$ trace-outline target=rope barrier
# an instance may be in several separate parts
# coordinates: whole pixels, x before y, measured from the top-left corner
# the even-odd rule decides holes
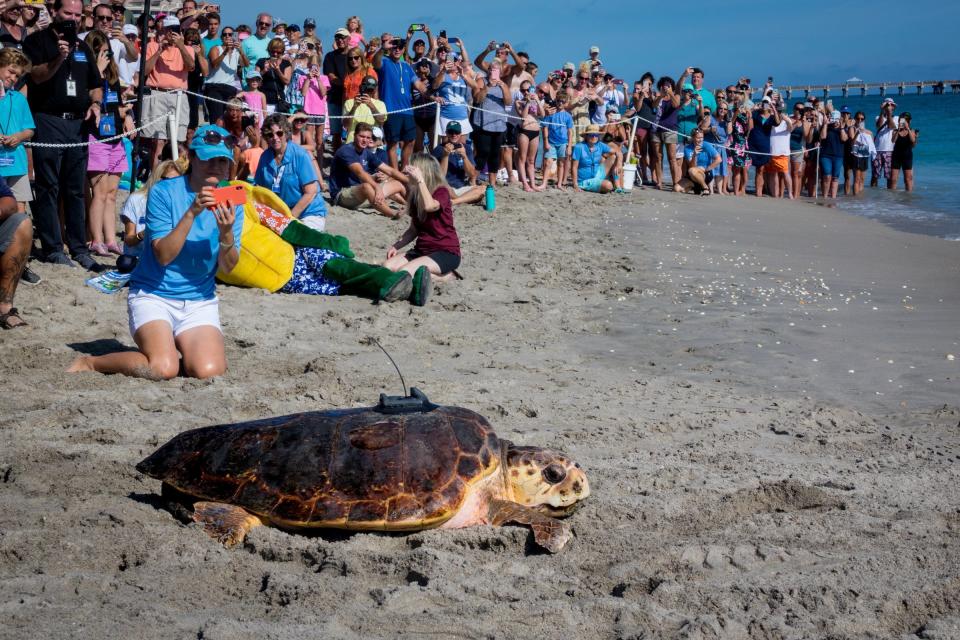
[[[92,141],[73,143],[53,143],[31,142],[24,142],[23,145],[27,147],[40,148],[73,148],[86,147],[98,144],[111,144],[141,131],[167,118],[166,113],[148,122],[133,130],[107,138]]]

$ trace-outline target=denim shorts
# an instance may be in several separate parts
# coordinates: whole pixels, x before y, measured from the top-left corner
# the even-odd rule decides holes
[[[543,156],[548,159],[565,159],[567,156],[567,145],[563,144],[555,145],[549,144]]]
[[[844,160],[842,156],[829,156],[820,154],[820,167],[821,175],[824,177],[840,178],[843,172]]]
[[[586,180],[580,181],[579,185],[582,190],[590,192],[599,192],[602,184],[606,179],[606,170],[601,165],[598,169],[594,177]]]

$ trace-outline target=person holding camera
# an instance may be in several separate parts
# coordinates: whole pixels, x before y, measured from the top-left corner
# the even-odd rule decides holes
[[[103,98],[103,85],[94,54],[86,43],[77,38],[77,22],[82,14],[82,0],[55,0],[52,27],[30,35],[24,42],[24,52],[33,63],[28,82],[28,99],[36,126],[35,142],[50,144],[72,144],[85,142],[88,133],[99,121]],[[58,205],[62,202],[67,245],[74,260],[86,269],[98,271],[100,267],[90,255],[86,242],[86,215],[84,191],[88,152],[87,146],[63,148],[37,147],[32,150],[36,198],[32,207],[37,234],[40,238],[42,259],[53,264],[75,266],[74,262],[64,254]]]
[[[84,372],[115,373],[154,380],[172,379],[182,370],[187,377],[208,378],[222,375],[227,367],[215,280],[216,272],[230,273],[237,266],[244,218],[243,205],[233,205],[217,196],[217,185],[228,178],[233,160],[232,139],[226,130],[214,125],[205,125],[198,129],[189,146],[189,173],[183,177],[167,179],[156,183],[148,195],[142,255],[132,274],[128,299],[128,317],[130,332],[138,348],[97,356],[79,356],[66,371],[72,373]]]
[[[249,62],[240,45],[233,28],[225,27],[220,34],[220,44],[211,46],[208,53],[209,68],[210,72],[206,79],[203,91],[205,96],[212,99],[205,101],[210,122],[215,123],[222,119],[225,109],[223,102],[229,101],[241,91],[240,74],[241,69],[247,67]]]
[[[899,118],[894,114],[897,105],[893,99],[888,97],[883,100],[880,112],[876,119],[876,133],[874,139],[877,152],[873,160],[872,167],[871,187],[877,187],[882,176],[889,183],[891,176],[892,154],[894,146],[894,134],[899,130]]]
[[[828,120],[822,124],[820,132],[820,163],[821,179],[823,196],[827,198],[837,198],[839,180],[843,170],[844,154],[844,144],[848,138],[847,131],[842,125],[840,111],[832,111]]]
[[[162,22],[163,31],[158,41],[148,42],[145,50],[146,60],[145,67],[146,85],[150,90],[150,98],[143,101],[142,121],[144,128],[140,135],[153,146],[151,167],[158,163],[163,150],[162,142],[169,139],[165,114],[177,113],[178,130],[171,144],[186,140],[190,114],[189,101],[177,91],[188,89],[188,76],[196,65],[196,51],[185,43],[179,20],[174,15],[167,15]]]
[[[395,38],[385,33],[382,37],[382,47],[373,58],[373,67],[380,73],[380,96],[384,103],[388,112],[395,112],[387,118],[384,128],[388,155],[392,168],[397,169],[408,164],[412,154],[417,132],[417,126],[411,109],[414,89],[422,93],[427,91],[427,85],[419,79],[412,66],[402,58],[408,41],[412,36],[412,32],[408,31],[407,40]],[[398,163],[396,149],[400,145],[402,163]]]
[[[903,171],[905,190],[909,192],[913,190],[913,149],[916,145],[919,131],[911,128],[912,118],[910,112],[905,112],[899,117],[897,129],[892,135],[893,143],[893,150],[891,156],[891,164],[890,177],[887,185],[888,189],[895,190],[897,186],[899,171]]]

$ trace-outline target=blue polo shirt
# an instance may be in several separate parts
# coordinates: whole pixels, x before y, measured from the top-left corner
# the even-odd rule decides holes
[[[214,212],[206,210],[195,218],[180,253],[166,266],[161,265],[154,254],[153,241],[167,236],[178,224],[198,195],[190,190],[188,176],[159,181],[149,192],[145,217],[146,227],[142,256],[130,279],[130,293],[141,291],[176,300],[209,300],[214,298],[220,237]],[[236,209],[236,220],[233,226],[234,245],[239,251],[243,224],[243,207],[239,205]]]
[[[610,152],[610,147],[602,142],[596,142],[592,152],[586,142],[580,142],[574,146],[572,154],[572,159],[578,162],[578,170],[577,181],[582,182],[596,177],[598,170],[602,167],[603,159],[603,154]]]
[[[286,150],[280,164],[276,164],[274,151],[269,147],[262,153],[255,176],[255,184],[269,189],[275,193],[292,209],[302,196],[304,187],[318,180],[310,155],[305,149],[292,142],[288,142]],[[327,208],[319,188],[312,201],[300,215],[301,219],[311,216],[327,216]]]
[[[409,109],[412,104],[412,86],[416,79],[416,75],[412,67],[405,61],[396,62],[385,55],[382,59],[382,65],[379,71],[380,87],[380,98],[385,104],[388,111],[396,111],[402,109]]]

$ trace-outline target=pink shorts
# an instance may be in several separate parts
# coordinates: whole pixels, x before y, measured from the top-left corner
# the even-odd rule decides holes
[[[125,150],[121,141],[105,144],[97,142],[96,138],[90,134],[88,141],[95,144],[90,144],[89,148],[87,172],[102,172],[119,175],[125,173],[129,167]]]

